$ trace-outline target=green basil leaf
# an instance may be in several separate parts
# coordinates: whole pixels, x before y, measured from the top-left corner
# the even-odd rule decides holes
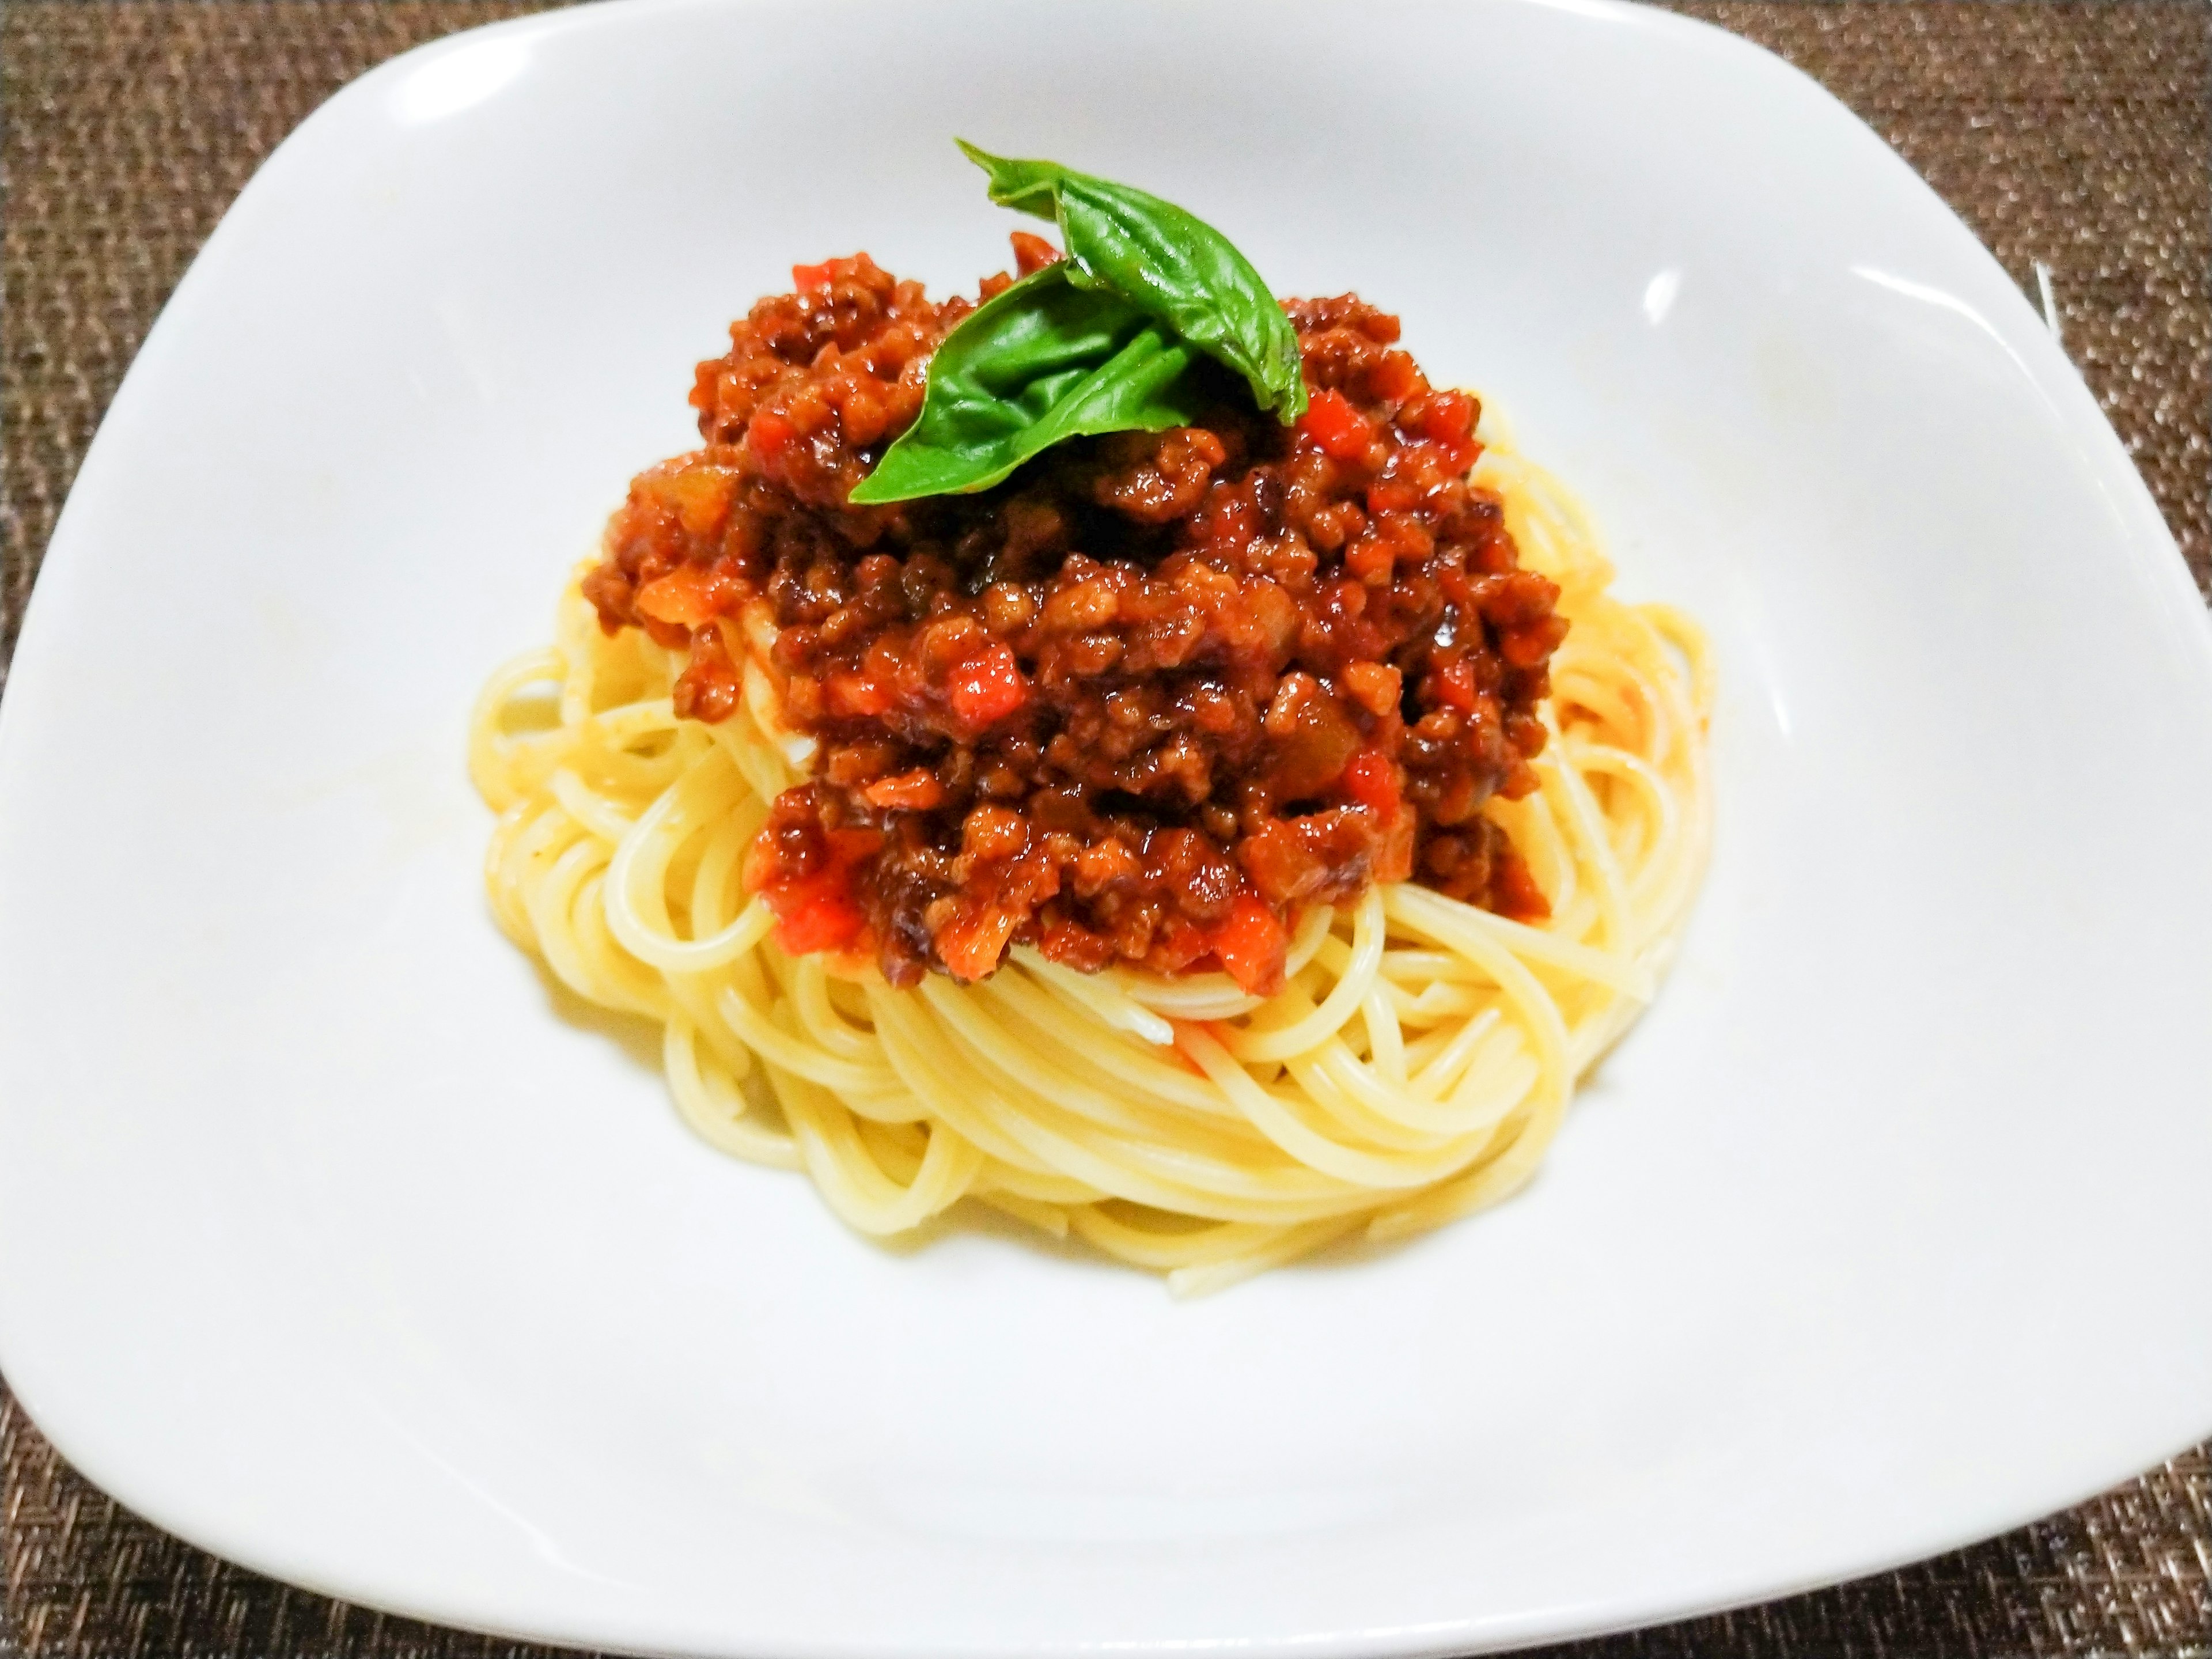
[[[1193,423],[1204,408],[1196,349],[1174,336],[1154,314],[1111,289],[1079,287],[1066,261],[1035,271],[985,303],[946,336],[932,359],[921,414],[848,496],[855,505],[873,505],[989,488],[1039,452],[1070,438],[1127,430],[1158,431]]]
[[[1077,287],[1111,289],[1167,323],[1174,332],[1246,378],[1260,406],[1290,425],[1305,411],[1306,395],[1296,332],[1264,281],[1227,238],[1185,210],[1140,190],[1073,171],[1049,161],[1002,159],[956,139],[965,154],[988,173],[993,202],[1058,222]]]

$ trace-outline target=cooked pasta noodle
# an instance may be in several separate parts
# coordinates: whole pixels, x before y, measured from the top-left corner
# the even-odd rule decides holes
[[[1398,1239],[1504,1199],[1530,1178],[1582,1078],[1651,999],[1692,900],[1707,850],[1709,799],[1705,734],[1712,679],[1699,629],[1668,607],[1622,604],[1583,514],[1556,483],[1486,434],[1477,481],[1500,493],[1523,564],[1553,579],[1572,629],[1550,665],[1553,691],[1536,793],[1488,804],[1551,902],[1549,920],[1528,926],[1406,884],[1372,888],[1340,911],[1315,906],[1293,933],[1285,991],[1262,1000],[1220,972],[1161,978],[1123,968],[1085,975],[1019,945],[996,975],[969,986],[935,974],[911,990],[775,947],[768,909],[744,891],[740,867],[775,795],[804,776],[805,744],[774,730],[774,694],[757,672],[738,711],[716,725],[677,718],[670,691],[682,661],[634,629],[609,636],[573,585],[562,601],[556,644],[505,665],[484,690],[471,722],[471,774],[498,818],[487,862],[492,908],[507,933],[587,1001],[659,1024],[668,1083],[684,1118],[715,1147],[756,1162],[806,1170],[837,1214],[869,1235],[904,1233],[967,1199],[1168,1277],[1179,1293],[1214,1290],[1351,1235]]]

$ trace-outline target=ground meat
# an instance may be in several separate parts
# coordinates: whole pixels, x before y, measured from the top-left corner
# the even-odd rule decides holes
[[[1304,905],[1346,902],[1373,882],[1411,879],[1514,916],[1543,915],[1544,899],[1483,803],[1533,790],[1549,657],[1565,631],[1551,581],[1520,568],[1496,498],[1468,483],[1479,408],[1466,393],[1434,390],[1398,342],[1398,320],[1351,296],[1286,304],[1301,342],[1311,408],[1295,429],[1255,411],[1243,384],[1224,372],[1202,423],[1157,434],[1124,434],[1060,445],[988,492],[860,508],[844,498],[921,409],[930,353],[974,304],[933,301],[860,255],[795,270],[797,292],[763,299],[731,331],[731,351],[700,366],[692,398],[706,445],[638,477],[583,587],[609,631],[634,625],[690,655],[675,691],[680,714],[713,722],[735,709],[745,654],[764,651],[791,728],[818,739],[812,780],[777,800],[745,872],[775,910],[787,949],[870,951],[896,985],[939,968],[966,981],[990,973],[1015,941],[1087,971],[1123,960],[1164,973],[1218,964],[1258,991],[1279,985],[1287,927]],[[1020,270],[1049,261],[1050,245],[1018,234]]]

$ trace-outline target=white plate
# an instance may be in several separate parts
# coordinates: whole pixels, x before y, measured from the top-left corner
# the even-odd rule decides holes
[[[362,1602],[504,1632],[689,1654],[979,1656],[1220,1646],[1253,1656],[1425,1654],[1595,1631],[1778,1593],[1938,1551],[2077,1499],[2212,1431],[2212,1133],[2204,1042],[2212,994],[2212,630],[2150,500],[2081,383],[2003,273],[1907,167],[1809,80],[1711,28],[1613,4],[667,3],[536,17],[414,52],[349,88],[283,146],[216,233],[130,372],[53,541],[0,726],[0,1358],[31,1414],[87,1475],[164,1527],[262,1571]],[[645,1044],[563,1002],[493,930],[477,884],[487,821],[462,775],[464,710],[495,661],[546,636],[556,588],[636,467],[688,443],[690,367],[791,264],[861,247],[944,289],[1000,265],[1007,230],[953,135],[1139,181],[1218,222],[1283,291],[1359,290],[1395,308],[1430,370],[1489,392],[1609,529],[1627,589],[1683,603],[1711,626],[1721,663],[1718,853],[1692,937],[1660,1004],[1578,1105],[1540,1180],[1508,1207],[1392,1253],[1298,1268],[1188,1306],[1149,1278],[975,1229],[895,1253],[845,1232],[801,1178],[730,1162],[679,1127]]]

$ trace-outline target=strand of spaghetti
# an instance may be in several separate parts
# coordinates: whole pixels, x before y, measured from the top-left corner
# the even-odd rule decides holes
[[[1385,905],[1391,918],[1438,939],[1464,940],[1471,932],[1482,933],[1516,957],[1556,968],[1648,1003],[1655,991],[1650,975],[1635,962],[1466,904],[1411,884],[1400,884],[1386,890]],[[1465,950],[1466,954],[1486,963],[1491,956]]]
[[[1455,1017],[1470,1016],[1481,1011],[1489,1002],[1483,989],[1470,982],[1438,978],[1416,994],[1409,994],[1402,986],[1387,982],[1383,988],[1401,1022],[1431,1028],[1431,1037],[1441,1024]],[[1417,1066],[1414,1042],[1407,1044],[1407,1066]]]
[[[838,1212],[858,1230],[880,1237],[910,1230],[957,1201],[983,1164],[983,1155],[955,1132],[940,1125],[929,1131],[927,1148],[909,1184],[902,1185],[889,1177],[870,1153],[849,1116],[833,1096],[799,1078],[788,1076],[777,1079],[792,1114],[793,1133],[807,1168]]]
[[[1562,764],[1554,757],[1540,757],[1538,768],[1548,787],[1556,786],[1565,805],[1566,820],[1573,835],[1577,859],[1595,877],[1595,896],[1604,920],[1606,939],[1610,955],[1632,961],[1638,939],[1631,919],[1628,890],[1600,815],[1580,775],[1574,767]]]
[[[1079,1237],[1124,1261],[1157,1270],[1181,1268],[1257,1248],[1282,1236],[1286,1230],[1279,1226],[1246,1223],[1220,1223],[1201,1227],[1164,1231],[1132,1225],[1093,1206],[1069,1212],[1070,1225]]]
[[[1109,1028],[1127,1031],[1154,1045],[1172,1045],[1174,1030],[1168,1021],[1130,997],[1115,981],[1104,975],[1085,975],[1049,961],[1030,946],[1018,945],[1012,952],[1012,959],[1061,1000],[1094,1015]]]
[[[969,1198],[1060,1240],[1067,1237],[1070,1230],[1069,1212],[1066,1207],[1025,1198],[1005,1190],[970,1188]]]
[[[629,834],[635,822],[634,815],[624,811],[589,788],[570,766],[563,765],[554,769],[548,781],[550,793],[582,828],[610,845],[621,842]]]
[[[1492,1018],[1486,1025],[1470,1021],[1470,1029],[1481,1031],[1468,1046],[1451,1094],[1431,1100],[1392,1093],[1339,1046],[1326,1046],[1291,1063],[1293,1075],[1313,1094],[1327,1090],[1351,1097],[1369,1112],[1427,1137],[1430,1145],[1446,1144],[1484,1128],[1512,1103],[1502,1103],[1493,1109],[1459,1089],[1491,1030],[1498,1030],[1503,1018],[1492,1009]]]
[[[877,1078],[876,1085],[831,1091],[852,1115],[878,1125],[904,1131],[926,1121],[930,1115],[926,1107],[898,1083],[896,1074],[879,1054],[873,1066],[860,1061],[859,1070]],[[810,1041],[789,992],[794,967],[777,952],[771,959],[776,988],[768,1012],[775,1030],[789,1041],[803,1044]]]
[[[1286,1061],[1286,1070],[1303,1094],[1334,1122],[1374,1146],[1394,1152],[1424,1153],[1450,1143],[1462,1133],[1455,1124],[1436,1127],[1433,1111],[1423,1112],[1409,1099],[1394,1096],[1335,1038],[1319,1050]]]
[[[972,1060],[989,1066],[1005,1084],[1049,1098],[1059,1109],[1115,1134],[1159,1139],[1178,1139],[1194,1150],[1203,1148],[1216,1157],[1234,1158],[1240,1150],[1235,1139],[1221,1132],[1239,1121],[1224,1104],[1195,1121],[1188,1111],[1161,1110],[1139,1097],[1095,1086],[1082,1077],[1028,1052],[989,1016],[988,1002],[964,995],[942,981],[925,981],[919,992]]]
[[[1363,1000],[1360,1009],[1368,1039],[1370,1065],[1401,1091],[1406,1088],[1407,1073],[1402,1027],[1378,982]]]
[[[1347,1215],[1282,1229],[1273,1239],[1250,1251],[1216,1262],[1200,1263],[1169,1271],[1168,1279],[1170,1292],[1181,1298],[1194,1298],[1218,1292],[1275,1267],[1306,1256],[1358,1229],[1362,1218]]]
[[[1448,1030],[1433,1055],[1425,1060],[1409,1080],[1409,1091],[1417,1100],[1431,1101],[1443,1099],[1471,1060],[1476,1048],[1486,1034],[1498,1024],[1503,1016],[1494,1002],[1482,1007],[1454,1029]]]
[[[1710,642],[1702,628],[1677,608],[1665,604],[1647,602],[1634,607],[1638,613],[1679,653],[1688,665],[1692,706],[1700,717],[1709,714],[1715,703],[1717,683]]]
[[[1066,1133],[1052,1122],[1062,1114],[1039,1097],[1016,1103],[963,1063],[940,1029],[887,990],[873,1000],[890,1054],[902,1076],[957,1128],[981,1122],[984,1133],[1012,1138],[1044,1168],[1064,1170],[1113,1195],[1165,1209],[1217,1218],[1279,1221],[1309,1218],[1364,1201],[1364,1195],[1295,1161],[1237,1166],[1194,1155],[1184,1149],[1128,1139],[1101,1143],[1096,1136]],[[995,1157],[1006,1154],[984,1142]]]
[[[1392,915],[1431,936],[1454,944],[1480,962],[1523,1016],[1520,1024],[1534,1042],[1546,1092],[1562,1104],[1571,1091],[1574,1073],[1568,1063],[1569,1037],[1558,1006],[1530,971],[1486,923],[1498,922],[1522,934],[1535,932],[1407,884],[1390,888],[1386,903]]]
[[[673,974],[662,976],[672,1000],[671,1018],[681,1017],[693,1026],[698,1041],[703,1042],[713,1059],[734,1079],[751,1074],[754,1055],[721,1018],[715,1005],[723,982],[719,975]]]
[[[1533,1176],[1556,1132],[1565,1106],[1563,1100],[1540,1109],[1540,1115],[1527,1125],[1498,1158],[1423,1194],[1379,1211],[1367,1226],[1368,1237],[1383,1243],[1430,1230],[1509,1197]]]
[[[594,670],[603,657],[594,649],[589,626],[582,622],[579,591],[573,583],[569,592],[578,598],[566,598],[556,616],[556,647],[565,665],[557,703],[562,725],[573,728],[580,725],[592,715]]]
[[[1038,1173],[1011,1165],[987,1155],[987,1165],[978,1182],[993,1190],[1004,1191],[1029,1200],[1062,1207],[1097,1201],[1107,1196],[1091,1184],[1066,1175]]]
[[[1355,1187],[1395,1189],[1427,1184],[1455,1170],[1465,1160],[1450,1143],[1425,1155],[1409,1154],[1395,1158],[1364,1152],[1328,1139],[1299,1119],[1288,1100],[1263,1087],[1246,1073],[1206,1028],[1190,1024],[1178,1029],[1178,1046],[1189,1054],[1271,1141],[1300,1163]]]
[[[782,756],[758,731],[749,710],[741,705],[729,718],[708,728],[714,741],[738,769],[751,793],[763,803],[771,801],[793,781],[793,774]]]
[[[744,707],[764,738],[777,750],[785,762],[794,767],[805,766],[816,746],[812,738],[795,734],[779,734],[775,714],[776,692],[756,659],[748,653],[742,673],[742,694]]]
[[[1680,815],[1671,793],[1653,767],[1639,757],[1624,750],[1591,746],[1571,750],[1571,765],[1583,775],[1596,773],[1626,781],[1653,826],[1644,859],[1629,880],[1632,900],[1647,911],[1655,891],[1664,890],[1663,884],[1673,866],[1681,832]],[[1618,811],[1603,814],[1608,819],[1619,817]]]
[[[805,957],[794,963],[790,996],[802,1030],[808,1037],[837,1057],[862,1063],[881,1063],[882,1046],[872,1030],[856,1026],[833,1006],[828,990],[828,976],[817,957]]]
[[[886,987],[884,994],[870,998],[876,1029],[884,1040],[886,1060],[902,1084],[928,1113],[951,1124],[1000,1163],[1040,1176],[1071,1174],[1088,1186],[1096,1187],[1087,1170],[1072,1170],[1055,1162],[1051,1138],[1031,1136],[1027,1122],[1012,1111],[997,1109],[1005,1103],[983,1094],[963,1093],[955,1070],[951,1080],[939,1074],[935,1056],[927,1053],[913,1025],[902,1027],[897,1006]],[[1032,1139],[1042,1141],[1038,1150],[1031,1150]]]
[[[1467,1056],[1491,1023],[1498,1019],[1498,997],[1494,991],[1476,1000],[1472,991],[1463,991],[1469,1003],[1405,1046],[1405,1063],[1412,1074],[1407,1079],[1407,1096],[1421,1103],[1446,1098],[1467,1065]]]
[[[620,841],[613,854],[607,878],[608,921],[617,939],[639,960],[665,972],[703,972],[749,950],[766,934],[770,919],[754,914],[763,907],[753,905],[718,932],[694,939],[678,939],[670,928],[665,895],[666,872],[678,848],[696,831],[728,811],[741,785],[715,750],[680,782],[661,795]]]
[[[1362,1002],[1378,967],[1385,944],[1382,889],[1371,886],[1362,894],[1354,911],[1354,938],[1347,968],[1323,1002],[1311,1013],[1286,1026],[1256,1032],[1231,1030],[1225,1031],[1221,1045],[1235,1058],[1246,1062],[1283,1059],[1310,1048],[1341,1027]]]
[[[692,1129],[717,1148],[754,1163],[793,1170],[803,1167],[800,1153],[792,1137],[760,1123],[750,1115],[743,1091],[726,1075],[718,1079],[710,1068],[700,1066],[690,1022],[678,1018],[669,1021],[664,1031],[664,1064],[678,1111]]]
[[[558,979],[576,993],[597,1002],[619,994],[613,988],[601,988],[571,921],[576,895],[588,877],[604,864],[605,850],[564,814],[558,827],[569,838],[537,880],[525,889],[528,921],[546,961]],[[627,998],[616,1004],[629,1008]]]
[[[824,1054],[780,1029],[763,1008],[738,994],[734,988],[726,987],[716,1002],[718,1011],[738,1036],[763,1059],[785,1071],[834,1091],[854,1095],[877,1094],[893,1085],[894,1079],[876,1067],[860,1065]]]
[[[600,1000],[615,1001],[653,1018],[665,1018],[671,1005],[667,977],[647,969],[621,948],[607,927],[604,905],[604,861],[586,872],[574,891],[568,918],[573,939],[601,990]],[[587,842],[579,844],[603,856],[605,849],[601,844]]]
[[[1048,995],[1019,974],[1001,974],[981,982],[976,988],[1018,1017],[1025,1024],[1027,1039],[1059,1063],[1091,1066],[1162,1101],[1219,1115],[1229,1109],[1216,1091],[1172,1048],[1134,1050],[1127,1043],[1095,1035],[1080,1026],[1071,1028]]]
[[[496,920],[509,937],[528,948],[534,948],[535,932],[528,908],[532,872],[537,865],[557,855],[556,840],[563,846],[574,830],[559,811],[546,811],[541,803],[526,798],[518,800],[499,817],[487,852],[485,879]]]
[[[1425,948],[1401,942],[1390,947],[1378,967],[1378,975],[1387,981],[1407,981],[1426,986],[1440,981],[1464,980],[1472,977],[1477,970],[1462,957],[1447,951]]]
[[[900,1188],[910,1186],[920,1171],[932,1132],[921,1120],[891,1124],[845,1114],[859,1144],[878,1170]]]
[[[740,876],[743,856],[759,829],[750,809],[758,805],[748,799],[741,802],[725,823],[713,833],[695,865],[687,899],[689,927],[694,937],[711,934],[735,921],[752,901],[743,892]]]
[[[559,683],[563,671],[559,651],[549,647],[524,654],[502,665],[479,694],[471,711],[469,766],[472,783],[495,811],[504,811],[528,786],[517,781],[514,775],[523,744],[559,736],[559,730],[527,738],[513,738],[504,731],[504,715],[510,701],[527,685]]]

